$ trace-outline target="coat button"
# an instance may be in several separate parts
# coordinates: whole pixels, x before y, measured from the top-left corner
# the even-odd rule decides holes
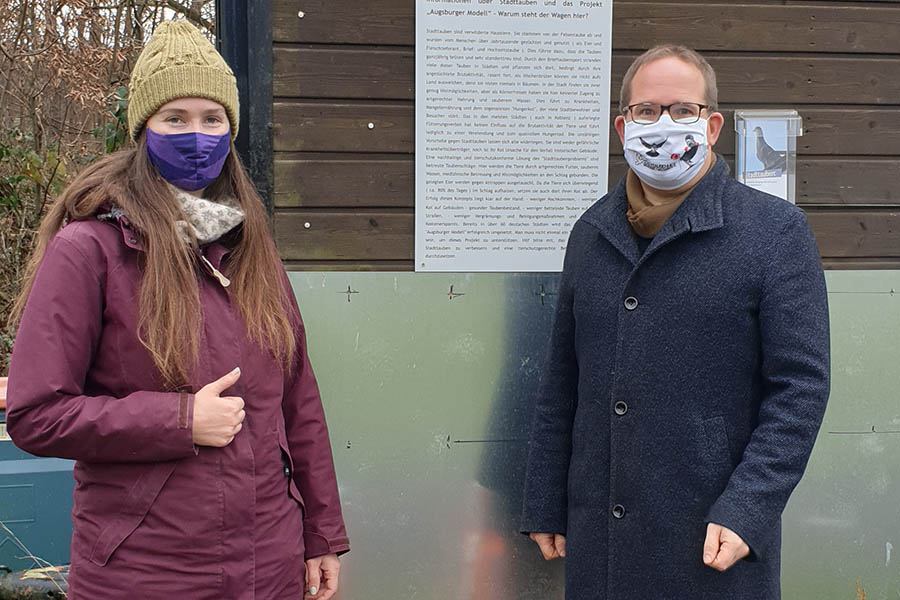
[[[634,296],[630,296],[625,299],[624,305],[627,311],[631,311],[635,310],[638,305],[638,301]]]
[[[617,415],[622,416],[626,414],[628,410],[627,404],[623,401],[617,401],[614,406],[614,410]]]
[[[612,514],[614,518],[618,519],[622,519],[625,515],[625,507],[620,504],[616,504],[612,509]]]

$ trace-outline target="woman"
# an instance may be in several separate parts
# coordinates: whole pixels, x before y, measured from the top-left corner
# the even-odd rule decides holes
[[[235,77],[211,44],[190,23],[163,23],[138,58],[130,84],[129,129],[137,147],[104,158],[85,170],[62,194],[43,221],[25,285],[12,318],[20,324],[10,368],[7,426],[16,445],[34,454],[76,459],[69,598],[226,598],[231,599],[330,598],[336,589],[340,554],[348,550],[324,416],[307,353],[299,312],[268,232],[265,212],[235,153],[232,142],[239,126]]]

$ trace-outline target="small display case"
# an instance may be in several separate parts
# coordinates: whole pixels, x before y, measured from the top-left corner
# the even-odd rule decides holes
[[[796,183],[796,138],[803,134],[802,119],[795,109],[764,110],[736,110],[734,114],[736,137],[736,178],[742,183],[795,203]]]

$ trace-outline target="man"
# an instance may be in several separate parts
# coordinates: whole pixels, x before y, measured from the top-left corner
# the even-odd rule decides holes
[[[660,46],[639,57],[625,74],[616,126],[631,169],[614,190],[585,212],[570,235],[547,360],[539,390],[530,445],[522,528],[537,542],[546,559],[566,556],[566,598],[590,600],[767,600],[780,598],[780,514],[804,470],[824,413],[829,391],[829,334],[825,283],[817,248],[803,212],[785,201],[741,185],[731,178],[725,161],[711,151],[723,127],[713,70],[699,54],[680,46]]]

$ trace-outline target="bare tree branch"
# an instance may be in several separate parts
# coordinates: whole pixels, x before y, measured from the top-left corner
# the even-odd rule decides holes
[[[0,314],[5,314],[18,293],[23,271],[34,241],[34,234],[47,207],[63,188],[68,177],[80,167],[119,144],[124,138],[124,115],[114,90],[127,83],[131,67],[149,35],[161,21],[177,12],[212,35],[216,18],[212,0],[0,0]],[[14,333],[0,326],[0,376],[5,372]]]
[[[201,26],[214,34],[215,31],[215,25],[204,18],[199,8],[189,7],[175,0],[167,0],[165,5],[169,8],[183,15],[196,24]]]

